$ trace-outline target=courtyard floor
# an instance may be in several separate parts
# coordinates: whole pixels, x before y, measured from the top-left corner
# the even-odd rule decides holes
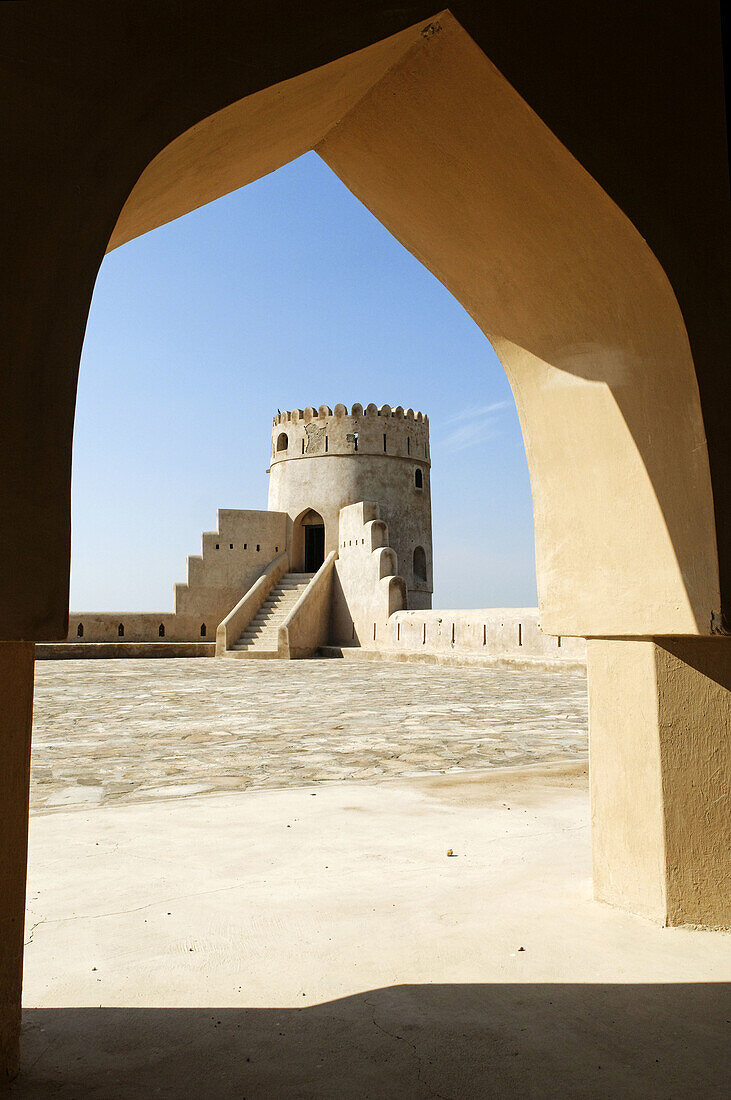
[[[381,665],[354,668],[337,663],[253,664],[203,661],[39,663],[34,799],[38,808],[31,819],[24,995],[23,1071],[10,1092],[20,1098],[223,1100],[451,1100],[636,1097],[663,1100],[726,1098],[730,1071],[728,980],[731,976],[731,937],[713,933],[660,927],[592,901],[585,721],[585,680],[580,674]]]
[[[586,675],[578,670],[496,667],[447,669],[415,663],[319,661],[233,661],[188,658],[161,660],[82,660],[37,662],[32,767],[32,807],[33,811],[103,804],[120,804],[228,790],[293,787],[315,782],[396,777],[584,759],[587,751]]]

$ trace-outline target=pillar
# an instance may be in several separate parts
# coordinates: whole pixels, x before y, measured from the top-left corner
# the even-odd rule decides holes
[[[34,666],[34,644],[28,642],[0,643],[0,1083],[18,1073],[21,1012],[21,999],[28,834],[30,759]]]
[[[731,638],[679,638],[587,639],[589,694],[590,772],[594,889],[596,898],[669,925],[691,925],[712,928],[731,928],[731,807],[729,798],[731,738]]]

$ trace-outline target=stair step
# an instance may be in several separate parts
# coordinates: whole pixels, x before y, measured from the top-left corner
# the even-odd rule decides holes
[[[274,586],[232,648],[238,653],[250,655],[276,657],[279,629],[313,578],[314,573],[292,573],[286,575]]]

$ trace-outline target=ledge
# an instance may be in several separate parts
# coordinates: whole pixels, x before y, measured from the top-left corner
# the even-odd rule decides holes
[[[131,642],[121,642],[37,643],[35,647],[35,660],[93,659],[211,657],[215,657],[215,642]]]

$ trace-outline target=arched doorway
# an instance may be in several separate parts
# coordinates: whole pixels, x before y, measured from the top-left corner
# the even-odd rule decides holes
[[[273,109],[268,92],[257,93],[203,119],[158,152],[129,194],[109,243],[113,248],[185,210],[222,193],[220,128],[230,135],[227,190],[248,183],[303,149],[312,148],[383,225],[447,287],[491,340],[513,389],[526,447],[534,505],[537,579],[542,630],[550,634],[591,638],[593,751],[598,762],[602,740],[611,748],[594,769],[595,865],[598,896],[666,919],[665,886],[656,872],[665,857],[643,856],[648,826],[660,853],[668,846],[657,815],[646,819],[637,807],[663,805],[669,788],[656,771],[639,799],[612,773],[612,761],[630,758],[637,741],[630,704],[616,710],[617,692],[601,695],[600,684],[613,682],[615,655],[602,639],[643,639],[671,635],[710,635],[720,620],[720,583],[709,459],[697,382],[683,317],[666,273],[633,224],[508,82],[449,12],[416,29],[417,41],[385,40],[381,47],[395,52],[367,89],[336,119],[337,79],[327,86],[334,117],[317,133],[311,126],[311,73],[279,85]],[[700,800],[693,810],[693,829],[701,848],[715,850],[707,811],[712,802]],[[698,710],[698,737],[717,740]],[[692,899],[684,919],[708,923]],[[638,895],[636,882],[653,882],[652,900]],[[649,675],[636,690],[655,696],[655,680]],[[272,143],[272,134],[289,135],[287,148]],[[713,859],[698,864],[707,883]],[[621,818],[632,822],[622,833],[614,825]],[[304,569],[304,533],[299,561]]]
[[[323,518],[315,509],[308,509],[298,517],[294,524],[292,546],[292,571],[301,571],[307,573],[315,573],[324,562],[325,554],[325,526]]]
[[[684,320],[667,277],[640,233],[447,12],[370,47],[375,26],[338,42],[337,62],[305,48],[291,63],[281,57],[285,36],[276,31],[277,54],[263,52],[259,69],[272,85],[236,101],[235,87],[212,88],[224,61],[238,77],[249,68],[231,55],[228,23],[220,55],[210,34],[203,64],[193,64],[195,49],[161,81],[155,48],[137,49],[131,19],[127,47],[154,66],[154,85],[122,71],[105,89],[111,105],[115,83],[130,97],[130,114],[100,127],[94,116],[80,115],[38,164],[64,164],[67,171],[39,173],[25,151],[16,163],[29,164],[26,221],[15,220],[33,278],[14,277],[30,288],[6,346],[12,367],[5,439],[9,476],[3,479],[3,503],[10,530],[33,530],[33,540],[8,540],[2,575],[12,578],[2,636],[14,645],[4,677],[18,701],[16,727],[29,732],[33,640],[63,639],[67,631],[69,491],[76,368],[96,267],[115,214],[129,195],[113,236],[112,247],[268,172],[313,146],[385,226],[431,269],[489,334],[515,387],[534,487],[541,620],[548,632],[598,637],[593,651],[604,654],[606,636],[643,647],[655,635],[709,635],[720,623],[719,573],[706,436]],[[615,868],[627,882],[638,878],[631,860],[646,847],[640,806],[668,799],[689,770],[661,785],[664,752],[646,791],[627,792],[626,806],[597,812],[608,822],[625,812],[635,831]],[[679,792],[673,829],[693,834],[705,883],[722,850],[704,835],[703,804],[694,802],[691,821]],[[677,282],[702,331],[718,327],[707,320],[706,277],[696,276],[681,247]],[[624,172],[638,225],[648,224],[650,206],[663,209],[650,177],[634,170],[631,156]],[[599,95],[603,116],[572,91],[572,113],[597,127],[597,118],[648,117],[647,135],[660,111],[617,111]],[[616,728],[613,757],[626,765],[615,786],[643,770],[630,764],[635,729]],[[597,699],[591,721],[609,715],[635,671],[622,663],[622,684]],[[647,876],[666,864],[661,813],[651,823],[660,847]],[[25,860],[23,838],[10,847],[20,853],[8,893],[15,899]],[[12,788],[16,816],[25,819],[23,779]],[[716,379],[712,356],[696,339],[707,378]],[[707,223],[721,240],[715,218],[686,222],[688,236]],[[534,60],[517,59],[514,71],[541,74]],[[658,700],[653,686],[638,713],[651,713]],[[125,36],[109,34],[126,65]],[[40,188],[43,174],[58,191],[57,202]],[[703,706],[695,702],[683,716],[703,721]],[[654,237],[661,244],[671,219],[666,215]],[[488,51],[499,32],[477,35]],[[53,81],[44,79],[35,90],[56,94]],[[639,763],[655,760],[652,737]],[[25,742],[17,735],[17,760],[26,760]],[[687,848],[671,864],[694,863]],[[550,52],[551,87],[561,87]],[[623,847],[610,828],[606,847]],[[654,670],[642,672],[643,684],[653,685]],[[720,422],[706,398],[710,425]],[[75,158],[74,134],[85,144]],[[700,725],[703,741],[715,734]],[[55,221],[37,216],[48,208]]]
[[[451,14],[444,12],[411,38],[405,31],[373,49],[393,52],[388,69],[335,125],[316,135],[306,122],[311,73],[279,85],[274,119],[267,92],[257,93],[205,118],[163,148],[144,170],[124,204],[108,245],[111,249],[231,189],[242,186],[310,147],[395,237],[439,278],[490,338],[513,388],[526,446],[534,502],[537,576],[542,628],[556,635],[618,637],[708,633],[720,603],[713,505],[705,434],[693,364],[678,304],[662,268],[632,224],[502,76]],[[219,156],[222,128],[229,142],[224,181]],[[288,135],[286,150],[274,141],[279,133]],[[637,531],[644,531],[638,554]]]

